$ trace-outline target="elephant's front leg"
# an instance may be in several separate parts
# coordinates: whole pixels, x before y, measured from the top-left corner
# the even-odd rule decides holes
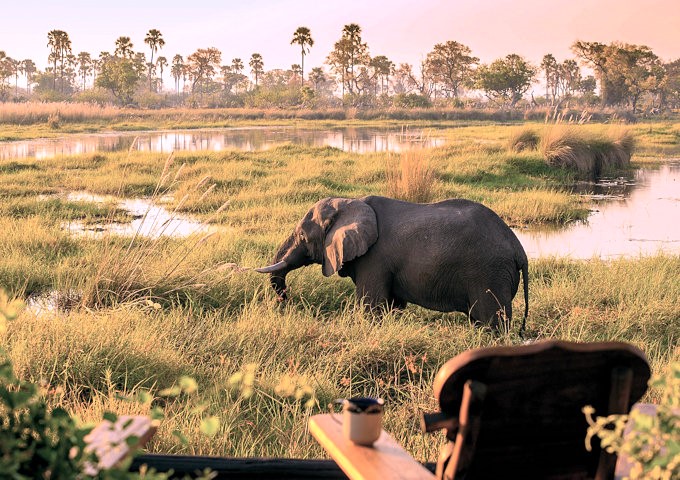
[[[372,311],[377,311],[381,310],[388,311],[394,308],[405,308],[406,302],[393,298],[391,293],[392,277],[389,273],[377,274],[374,272],[365,272],[367,273],[358,272],[354,279],[356,288],[357,301]]]

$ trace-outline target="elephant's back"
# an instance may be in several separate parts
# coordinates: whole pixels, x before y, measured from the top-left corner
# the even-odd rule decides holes
[[[454,237],[461,242],[497,239],[495,240],[508,239],[508,234],[516,239],[513,232],[497,214],[487,207],[479,203],[464,199],[451,199],[429,204],[419,204],[383,197],[374,196],[363,199],[376,211],[380,235],[386,235],[391,237],[406,238],[415,235],[426,237],[430,240],[437,239],[450,239]]]

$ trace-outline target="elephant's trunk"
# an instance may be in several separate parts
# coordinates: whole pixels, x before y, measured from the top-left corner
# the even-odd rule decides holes
[[[312,263],[305,255],[306,249],[304,245],[300,243],[296,243],[293,235],[290,235],[283,243],[280,247],[275,256],[272,265],[256,269],[257,273],[270,273],[270,282],[280,301],[286,300],[286,274],[290,271]]]
[[[270,273],[270,282],[278,297],[279,301],[283,301],[287,299],[285,278],[289,270],[291,270],[287,262],[283,260],[268,266],[256,269],[254,270],[260,273]]]

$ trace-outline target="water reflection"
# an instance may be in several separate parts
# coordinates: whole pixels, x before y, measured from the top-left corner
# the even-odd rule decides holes
[[[309,130],[280,127],[261,127],[206,130],[168,131],[75,135],[64,138],[31,140],[27,141],[0,143],[0,160],[29,158],[44,159],[85,153],[127,151],[133,145],[133,150],[164,153],[184,151],[219,151],[224,150],[257,151],[265,150],[287,143],[308,146],[332,146],[349,152],[364,153],[387,151],[397,152],[416,147],[433,147],[445,144],[444,140],[432,137],[427,131],[417,130],[406,131],[369,128],[349,128],[333,130]]]
[[[586,222],[577,224],[564,229],[547,231],[520,230],[516,232],[529,257],[564,256],[582,259],[645,255],[660,252],[680,254],[680,162],[675,161],[656,169],[642,169],[637,172],[632,182],[623,179],[613,182],[609,180],[602,185],[593,187],[593,211]]]

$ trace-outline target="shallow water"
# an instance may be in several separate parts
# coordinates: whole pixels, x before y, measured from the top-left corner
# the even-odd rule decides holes
[[[328,130],[310,130],[282,127],[251,127],[202,130],[163,131],[77,135],[70,135],[64,138],[44,139],[0,143],[0,160],[7,160],[28,158],[45,159],[86,153],[126,151],[130,150],[165,153],[187,151],[220,151],[224,150],[257,151],[270,149],[287,143],[308,146],[329,146],[356,153],[365,153],[387,151],[397,152],[416,147],[435,147],[445,144],[443,139],[432,137],[429,131],[408,129],[347,128]]]
[[[162,205],[169,202],[170,198],[148,199],[141,198],[133,199],[126,199],[103,195],[97,195],[86,192],[71,192],[64,196],[66,200],[76,202],[114,203],[120,208],[126,211],[133,216],[133,220],[128,223],[107,222],[95,223],[86,223],[78,221],[64,222],[61,227],[73,234],[94,238],[100,238],[105,235],[110,234],[125,236],[131,236],[138,235],[143,237],[156,238],[164,236],[183,238],[195,234],[205,234],[217,230],[217,228],[206,224],[195,218],[168,210]]]
[[[592,211],[587,220],[560,229],[542,230],[514,230],[530,258],[557,256],[564,256],[577,259],[630,257],[660,253],[680,254],[680,161],[674,161],[655,169],[639,169],[632,179],[604,179],[596,184],[576,186],[578,191],[588,195],[592,200]]]

